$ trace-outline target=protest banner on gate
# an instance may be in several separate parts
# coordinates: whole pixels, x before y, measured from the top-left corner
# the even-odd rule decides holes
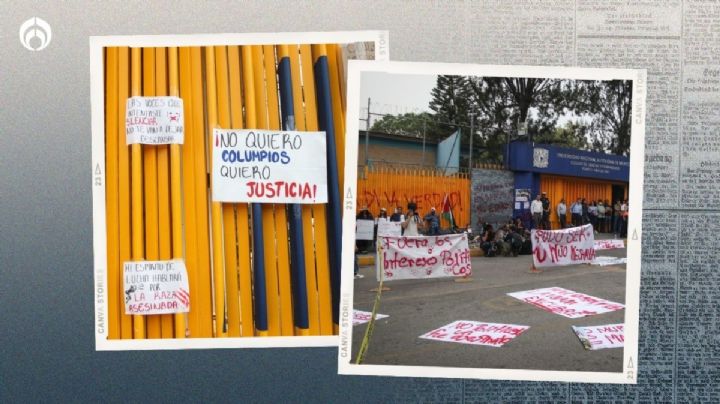
[[[379,237],[380,251],[376,260],[378,279],[382,276],[385,281],[408,279],[416,279],[467,276],[472,275],[471,260],[466,234],[453,234],[451,235],[429,236],[395,236]]]
[[[400,222],[393,222],[386,220],[378,220],[378,230],[377,232],[378,236],[402,236],[402,228]]]
[[[624,241],[619,239],[610,239],[606,240],[595,240],[594,245],[594,249],[596,250],[617,249],[621,249],[625,248]]]
[[[369,322],[372,316],[372,312],[363,311],[354,309],[353,312],[353,325],[358,325]],[[375,319],[377,320],[389,317],[389,315],[382,314],[376,313]]]
[[[126,144],[148,144],[152,145],[167,144],[183,144],[184,138],[183,100],[178,97],[169,96],[157,97],[147,97],[135,96],[127,99],[126,106]]]
[[[619,310],[626,307],[622,304],[599,298],[558,287],[545,288],[511,293],[507,295],[533,305],[546,311],[564,316],[570,318],[577,318]]]
[[[624,324],[612,324],[610,325],[580,327],[572,326],[573,330],[580,340],[586,350],[594,350],[610,348],[620,348],[624,347]]]
[[[356,240],[374,240],[374,221],[370,220],[358,219],[356,222],[356,232],[355,236]]]
[[[308,132],[263,130],[215,129],[213,134],[212,169],[212,201],[225,202],[291,203],[306,204],[326,203],[328,199],[326,160],[326,141],[324,132]]]
[[[482,345],[496,347],[501,347],[531,327],[528,326],[509,324],[486,323],[482,322],[459,320],[437,329],[422,335],[418,338],[449,342],[452,342],[475,345]]]
[[[560,230],[547,231],[549,230],[531,230],[531,237],[533,256],[533,260],[535,267],[546,267],[570,265],[575,264],[590,263],[595,258],[594,237],[594,232],[591,224]]]
[[[168,260],[166,261],[136,261],[124,263],[123,286],[125,297],[125,314],[140,315],[165,314],[189,312],[190,298],[187,273],[184,261],[180,260]]]

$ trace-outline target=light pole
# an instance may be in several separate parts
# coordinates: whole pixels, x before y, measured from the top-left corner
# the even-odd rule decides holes
[[[472,173],[472,163],[473,147],[474,127],[474,123],[476,114],[475,112],[471,112],[469,114],[470,118],[470,122],[469,145],[469,151],[468,172],[470,176]]]

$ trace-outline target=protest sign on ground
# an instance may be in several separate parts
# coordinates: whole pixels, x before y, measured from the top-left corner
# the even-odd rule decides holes
[[[621,265],[627,263],[627,258],[623,257],[596,256],[596,258],[590,263],[593,265],[605,266],[612,265]]]
[[[619,239],[610,239],[606,240],[595,240],[594,245],[594,249],[596,250],[617,249],[621,249],[625,248],[624,241]]]
[[[595,258],[594,239],[594,234],[592,226],[588,225],[559,230],[548,231],[544,230],[531,230],[531,239],[533,251],[533,260],[535,267],[547,267],[568,265],[585,263],[589,263]]]
[[[489,323],[473,321],[459,320],[420,336],[419,338],[434,340],[439,341],[452,342],[475,345],[480,345],[496,347],[501,347],[528,329],[529,326],[506,324]]]
[[[369,322],[372,316],[372,312],[363,311],[354,309],[353,312],[353,325],[357,325]],[[389,317],[389,315],[381,314],[377,313],[375,317],[377,320]]]
[[[378,273],[382,272],[385,281],[405,279],[417,279],[462,276],[468,276],[472,274],[471,260],[466,233],[452,235],[430,236],[421,236],[379,237],[378,242],[381,248],[376,264],[380,266]]]
[[[545,288],[509,293],[507,294],[510,296],[550,312],[570,318],[577,318],[619,310],[624,308],[623,304],[618,303],[599,298],[558,287]]]
[[[308,132],[263,130],[215,129],[213,135],[212,168],[212,201],[227,202],[293,203],[308,204],[327,203],[326,141],[324,132]]]
[[[125,298],[125,313],[142,315],[180,313],[189,312],[190,299],[187,273],[184,262],[180,260],[171,260],[169,261],[145,261],[125,262],[123,279]]]
[[[184,140],[183,100],[177,97],[145,97],[135,96],[127,99],[125,123],[126,139],[126,144],[182,144]]]
[[[572,326],[573,330],[580,340],[586,350],[595,350],[609,348],[620,348],[624,347],[624,324],[614,324],[608,325],[580,327]]]

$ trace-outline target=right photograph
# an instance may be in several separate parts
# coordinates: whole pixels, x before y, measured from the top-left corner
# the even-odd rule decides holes
[[[346,191],[344,221],[341,338],[339,372],[347,374],[636,383],[645,97],[645,71],[635,70],[463,65],[395,62],[369,63],[351,61],[349,65],[346,179],[357,186]]]

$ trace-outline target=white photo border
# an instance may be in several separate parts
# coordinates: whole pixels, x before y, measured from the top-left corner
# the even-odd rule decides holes
[[[366,72],[376,72],[414,75],[444,75],[545,78],[588,80],[629,80],[633,81],[631,139],[629,205],[642,208],[644,173],[645,114],[647,85],[647,70],[595,68],[483,65],[445,63],[356,61],[348,61],[347,91],[345,171],[341,291],[340,344],[338,354],[338,373],[348,375],[370,375],[387,376],[542,381],[637,384],[638,361],[639,302],[642,228],[642,209],[635,208],[634,213],[629,217],[627,251],[627,261],[625,301],[625,344],[623,352],[623,371],[617,372],[552,371],[513,369],[492,369],[422,366],[382,365],[359,365],[352,363],[352,322],[354,270],[353,256],[354,246],[355,211],[357,195],[357,172],[358,142],[349,140],[358,138],[359,122],[361,73]]]
[[[285,347],[332,347],[338,345],[338,336],[243,337],[239,338],[196,338],[129,340],[108,340],[107,315],[107,251],[105,189],[105,109],[103,49],[107,47],[169,47],[288,44],[338,44],[364,42],[373,42],[375,46],[375,60],[389,60],[389,31],[368,31],[303,32],[200,34],[183,35],[93,36],[89,37],[90,59],[92,162],[94,280],[93,285],[95,343],[97,351],[199,349],[210,348],[262,348]]]

